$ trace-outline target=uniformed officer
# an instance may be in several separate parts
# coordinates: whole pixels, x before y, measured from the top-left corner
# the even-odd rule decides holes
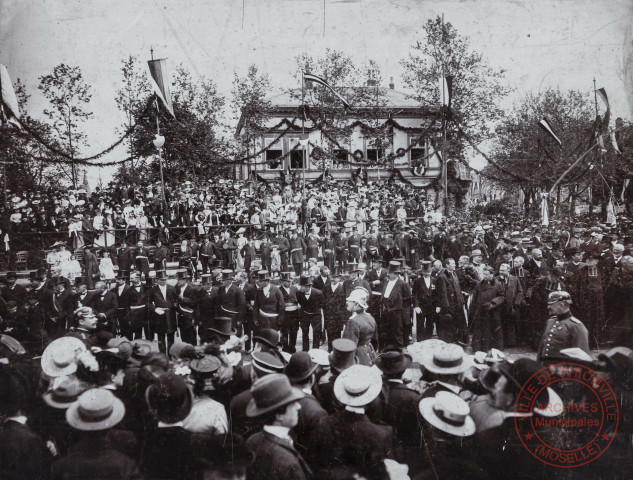
[[[550,317],[547,323],[539,348],[537,356],[538,361],[546,360],[549,357],[560,358],[560,351],[567,348],[578,347],[590,354],[588,335],[588,331],[584,324],[578,319],[572,316],[570,306],[572,302],[570,294],[564,291],[552,291],[548,297],[548,310]]]

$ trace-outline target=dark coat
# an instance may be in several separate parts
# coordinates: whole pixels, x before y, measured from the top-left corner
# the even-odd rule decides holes
[[[57,461],[53,466],[51,478],[55,480],[88,479],[143,479],[135,461],[118,451],[103,437],[92,438],[87,437],[80,440],[69,449],[68,455]]]
[[[312,478],[312,472],[310,468],[303,458],[295,448],[281,439],[273,435],[263,431],[253,435],[246,441],[246,447],[254,456],[254,461],[247,471],[247,479],[252,480],[300,480]]]
[[[326,472],[345,470],[358,473],[366,478],[384,478],[384,459],[389,457],[392,447],[392,440],[393,430],[391,426],[373,424],[366,415],[342,410],[322,419],[313,434],[313,444],[317,445],[318,461],[322,470],[320,477],[327,475]]]
[[[304,398],[299,401],[301,408],[299,412],[299,417],[298,424],[291,430],[291,435],[296,442],[296,447],[309,462],[310,440],[312,431],[316,428],[320,420],[328,415],[328,414],[312,394],[307,394]]]
[[[320,314],[322,307],[323,309],[324,297],[323,292],[313,287],[311,290],[310,297],[306,299],[306,295],[302,290],[297,291],[297,300],[301,306],[301,314]]]
[[[418,411],[418,405],[421,399],[421,395],[403,384],[398,382],[386,381],[386,388],[382,390],[385,392],[384,421],[393,427],[394,431],[396,454],[397,458],[403,463],[409,463],[407,456],[421,447],[420,434],[422,427]]]
[[[505,302],[505,298],[504,285],[496,279],[490,281],[482,280],[476,287],[474,291],[469,314],[473,335],[472,346],[475,351],[487,351],[491,348],[503,349],[503,335],[501,325],[501,307]]]
[[[28,427],[12,420],[6,420],[0,427],[0,479],[11,479],[36,480],[49,478],[52,458],[43,439]]]
[[[172,333],[176,331],[176,322],[175,313],[173,307],[177,298],[176,289],[172,286],[166,284],[166,299],[157,284],[150,289],[148,297],[149,309],[151,313],[150,320],[152,322],[154,331],[159,334]],[[155,313],[156,308],[162,308],[167,310],[162,315]]]
[[[92,308],[95,312],[95,314],[104,314],[105,319],[98,315],[100,323],[102,322],[107,323],[112,323],[116,316],[118,307],[117,295],[111,291],[106,291],[102,297],[99,292],[95,291],[90,293],[88,297],[85,300],[84,305]]]
[[[439,338],[450,343],[460,339],[459,337],[465,332],[466,326],[463,296],[456,273],[451,278],[445,269],[436,277],[436,292],[438,301],[440,308],[440,315],[438,319],[438,334]]]

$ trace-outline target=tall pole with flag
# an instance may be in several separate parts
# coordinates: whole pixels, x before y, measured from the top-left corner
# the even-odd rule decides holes
[[[16,95],[6,66],[0,63],[0,125],[7,124],[12,124],[21,129],[18,119],[20,118],[20,110]],[[2,161],[3,188],[5,209],[8,205],[7,185],[6,164],[10,161]]]

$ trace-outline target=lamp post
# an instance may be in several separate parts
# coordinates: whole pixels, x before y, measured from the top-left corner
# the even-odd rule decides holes
[[[161,134],[156,134],[152,142],[157,150],[159,158],[159,162],[161,182],[161,195],[164,203],[166,203],[164,181],[163,173],[162,156],[162,147],[164,146],[165,140],[164,136],[160,135]]]

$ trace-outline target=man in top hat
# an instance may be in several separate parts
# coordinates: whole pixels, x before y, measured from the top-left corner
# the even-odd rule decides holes
[[[312,327],[313,335],[312,348],[319,348],[321,344],[322,334],[322,321],[324,297],[323,292],[312,287],[312,281],[310,276],[301,276],[299,283],[299,290],[297,293],[297,300],[301,306],[300,319],[300,325],[302,333],[302,351],[309,351],[309,336],[310,326]]]
[[[572,301],[569,293],[562,291],[555,291],[549,294],[547,305],[549,316],[541,341],[537,355],[537,359],[545,361],[549,358],[561,358],[560,351],[567,348],[578,347],[590,355],[588,331],[584,324],[578,319],[571,314],[570,307]]]
[[[71,289],[66,287],[62,277],[53,277],[50,282],[52,291],[43,304],[46,313],[45,326],[49,339],[53,340],[65,334],[67,326],[67,321],[72,312],[73,294]]]
[[[150,288],[148,295],[148,301],[150,316],[149,321],[150,339],[153,339],[155,333],[158,335],[158,343],[160,352],[166,353],[173,342],[177,325],[175,313],[173,307],[177,300],[178,296],[174,287],[167,284],[167,277],[165,271],[156,271],[156,280],[157,284]]]
[[[130,339],[142,339],[144,329],[145,339],[150,339],[150,333],[148,319],[148,297],[151,286],[143,285],[139,272],[132,272],[130,275],[130,285],[126,293],[124,300],[124,304],[127,309],[127,315],[131,334]]]
[[[285,303],[283,295],[278,287],[270,283],[270,273],[266,270],[260,270],[258,273],[258,289],[255,298],[253,308],[254,322],[257,327],[279,329],[280,325],[280,317],[285,311]]]
[[[336,339],[341,337],[341,332],[346,322],[349,317],[349,313],[346,308],[346,299],[348,294],[344,285],[339,267],[335,267],[328,282],[323,290],[324,298],[323,306],[325,329],[327,335],[328,347],[328,351],[332,352],[332,342]]]
[[[130,271],[135,264],[135,257],[133,249],[128,246],[125,239],[122,239],[121,246],[118,250],[116,258],[119,269],[125,271]]]
[[[332,351],[328,356],[331,376],[327,381],[314,386],[315,396],[326,411],[331,414],[341,406],[337,401],[334,394],[334,382],[337,376],[342,372],[353,365],[358,364],[358,358],[356,355],[357,346],[352,340],[343,338],[335,338],[332,343]]]
[[[324,265],[319,268],[319,274],[313,277],[313,286],[321,291],[325,291],[325,286],[329,283],[330,279],[330,273],[331,271],[329,267]]]
[[[371,286],[368,280],[367,269],[367,265],[363,262],[357,264],[353,270],[352,274],[353,278],[346,282],[345,283],[345,290],[348,295],[352,290],[358,287],[365,288],[369,293],[371,290]],[[351,266],[352,262],[348,265]]]
[[[128,272],[118,270],[116,278],[116,286],[110,290],[116,295],[117,303],[117,321],[121,335],[129,339],[132,339],[132,331],[130,327],[129,310],[129,297],[128,292],[130,288],[129,283],[128,285],[129,276]]]
[[[444,260],[445,268],[438,276],[436,282],[436,291],[438,303],[440,308],[438,320],[438,335],[441,340],[451,343],[457,341],[468,342],[468,335],[464,310],[464,299],[456,272],[455,260],[451,258]]]
[[[162,242],[159,237],[156,241],[156,248],[154,252],[153,257],[154,265],[155,269],[160,270],[165,269],[166,266],[165,263],[170,254],[169,250]]]
[[[297,298],[297,294],[298,290],[297,286],[292,284],[292,276],[293,272],[281,272],[280,284],[280,290],[283,296],[285,304],[284,307],[284,313],[281,326],[281,333],[282,343],[286,352],[293,353],[296,351],[296,343],[299,326],[299,304]]]
[[[421,275],[416,279],[413,285],[412,297],[414,309],[416,314],[416,332],[417,342],[431,338],[433,334],[433,330],[437,322],[437,314],[439,307],[436,291],[436,279],[431,276],[431,261],[421,261],[422,270]]]
[[[99,388],[93,388],[82,393],[78,398],[66,411],[66,419],[69,425],[79,433],[79,441],[69,448],[68,454],[53,465],[50,479],[81,478],[140,478],[141,474],[135,461],[117,449],[107,438],[108,433],[121,422],[125,414],[125,407],[122,401],[115,397],[110,390]]]
[[[380,318],[378,322],[379,343],[382,350],[388,347],[403,347],[403,312],[406,307],[410,307],[410,302],[411,294],[406,291],[410,288],[399,275],[401,271],[401,264],[397,261],[390,261],[387,280],[384,284],[382,290],[380,304]],[[405,304],[407,297],[409,300],[409,305]]]
[[[318,462],[322,470],[316,473],[322,475],[326,472],[333,472],[336,478],[353,478],[357,475],[364,478],[387,478],[383,460],[389,456],[392,449],[393,430],[391,426],[374,424],[366,414],[366,407],[380,395],[383,385],[380,373],[371,367],[363,365],[354,365],[342,372],[334,381],[334,393],[337,399],[345,408],[321,420],[314,431],[311,443],[317,448]]]
[[[235,282],[233,269],[224,269],[221,271],[222,279],[222,285],[219,289],[219,305],[222,316],[226,316],[231,318],[236,329],[240,328],[243,324],[247,308],[245,294],[244,290],[238,287]]]
[[[177,299],[177,306],[178,326],[182,341],[193,345],[197,345],[197,336],[196,329],[199,314],[198,309],[198,301],[202,295],[202,291],[197,287],[191,284],[188,269],[179,269],[177,272],[177,283],[176,287]]]
[[[289,434],[299,421],[299,412],[301,408],[299,401],[305,396],[300,390],[292,387],[286,376],[279,374],[271,374],[254,383],[252,389],[252,398],[247,407],[246,412],[249,417],[261,419],[264,426],[262,431],[251,436],[246,443],[246,447],[254,455],[254,461],[248,470],[248,479],[261,480],[275,478],[283,478],[300,480],[312,478],[312,471],[301,455],[296,449],[294,442]]]

